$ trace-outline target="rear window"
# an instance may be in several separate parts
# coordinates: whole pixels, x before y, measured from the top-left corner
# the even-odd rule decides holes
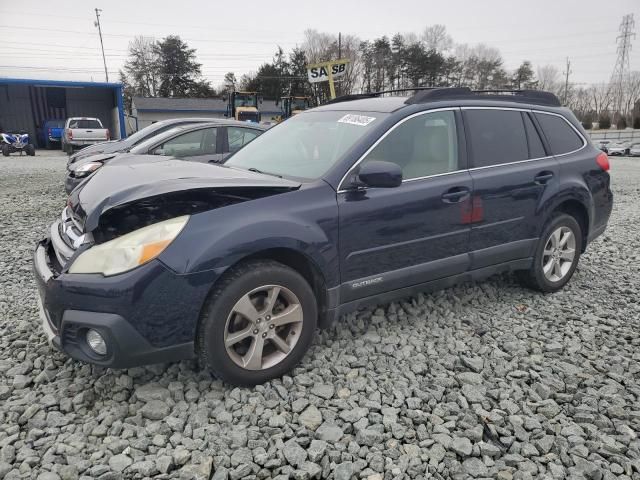
[[[540,113],[535,113],[536,117],[551,148],[552,154],[559,155],[577,150],[582,147],[584,143],[582,139],[570,125],[567,121],[560,116]]]
[[[99,121],[94,119],[78,119],[76,120],[71,120],[69,123],[69,128],[74,129],[101,129],[103,128]]]
[[[464,111],[467,129],[470,141],[474,167],[484,167],[529,159],[527,138],[523,121],[520,111],[480,109]]]

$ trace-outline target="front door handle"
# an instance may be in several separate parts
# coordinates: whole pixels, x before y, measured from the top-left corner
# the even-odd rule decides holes
[[[458,203],[466,199],[470,196],[470,192],[469,188],[465,187],[453,187],[442,194],[441,198],[444,203]]]
[[[543,171],[536,175],[534,178],[535,183],[542,185],[547,183],[548,181],[552,179],[554,175],[553,172],[547,171]]]

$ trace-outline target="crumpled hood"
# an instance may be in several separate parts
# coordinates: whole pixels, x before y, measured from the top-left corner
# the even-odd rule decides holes
[[[67,203],[84,223],[84,230],[88,232],[96,228],[101,215],[111,208],[139,200],[171,193],[203,189],[220,191],[244,188],[269,189],[285,191],[299,188],[302,184],[294,181],[240,169],[212,164],[185,161],[166,157],[158,157],[157,162],[153,156],[143,155],[128,155],[120,161],[112,161],[101,168],[90,178],[72,192]]]
[[[103,142],[85,147],[70,157],[69,163],[74,165],[88,157],[96,154],[120,152],[126,150],[129,146],[127,140],[110,140],[112,141]]]
[[[96,162],[100,162],[102,163],[112,159],[119,154],[116,152],[112,153],[98,153],[94,154],[81,158],[73,163],[70,163],[67,167],[69,171],[75,171],[80,167],[89,163]]]

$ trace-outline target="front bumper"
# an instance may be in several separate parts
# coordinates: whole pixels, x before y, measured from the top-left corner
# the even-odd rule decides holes
[[[75,359],[90,363],[116,368],[126,368],[147,364],[174,361],[193,357],[196,325],[210,285],[204,274],[176,275],[156,259],[132,271],[110,277],[94,274],[56,274],[54,270],[56,262],[50,240],[46,238],[37,244],[33,259],[42,327],[50,344]],[[89,329],[97,330],[107,342],[107,355],[99,356],[89,348],[85,337]]]

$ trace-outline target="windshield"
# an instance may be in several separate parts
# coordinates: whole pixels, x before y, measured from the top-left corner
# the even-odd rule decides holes
[[[145,139],[149,135],[156,131],[166,127],[166,124],[163,122],[157,122],[146,127],[136,132],[128,137],[126,141],[133,145]]]
[[[234,104],[236,108],[239,107],[256,107],[257,103],[256,94],[240,94],[236,93],[234,100]]]
[[[367,133],[387,115],[379,112],[351,113],[343,111],[309,111],[290,118],[281,124],[267,131],[232,156],[224,165],[247,169],[256,169],[265,173],[308,179],[317,179],[325,173],[361,138]]]
[[[307,108],[307,103],[306,99],[297,98],[293,98],[295,99],[292,99],[291,109],[294,110],[306,110]]]
[[[158,135],[153,136],[144,141],[143,141],[130,150],[131,153],[138,154],[146,154],[149,148],[161,141],[165,138],[169,138],[174,135],[184,130],[185,126],[177,126],[179,127],[174,127],[167,130]],[[130,141],[133,136],[129,138],[129,142]],[[143,131],[137,132],[139,133]]]

